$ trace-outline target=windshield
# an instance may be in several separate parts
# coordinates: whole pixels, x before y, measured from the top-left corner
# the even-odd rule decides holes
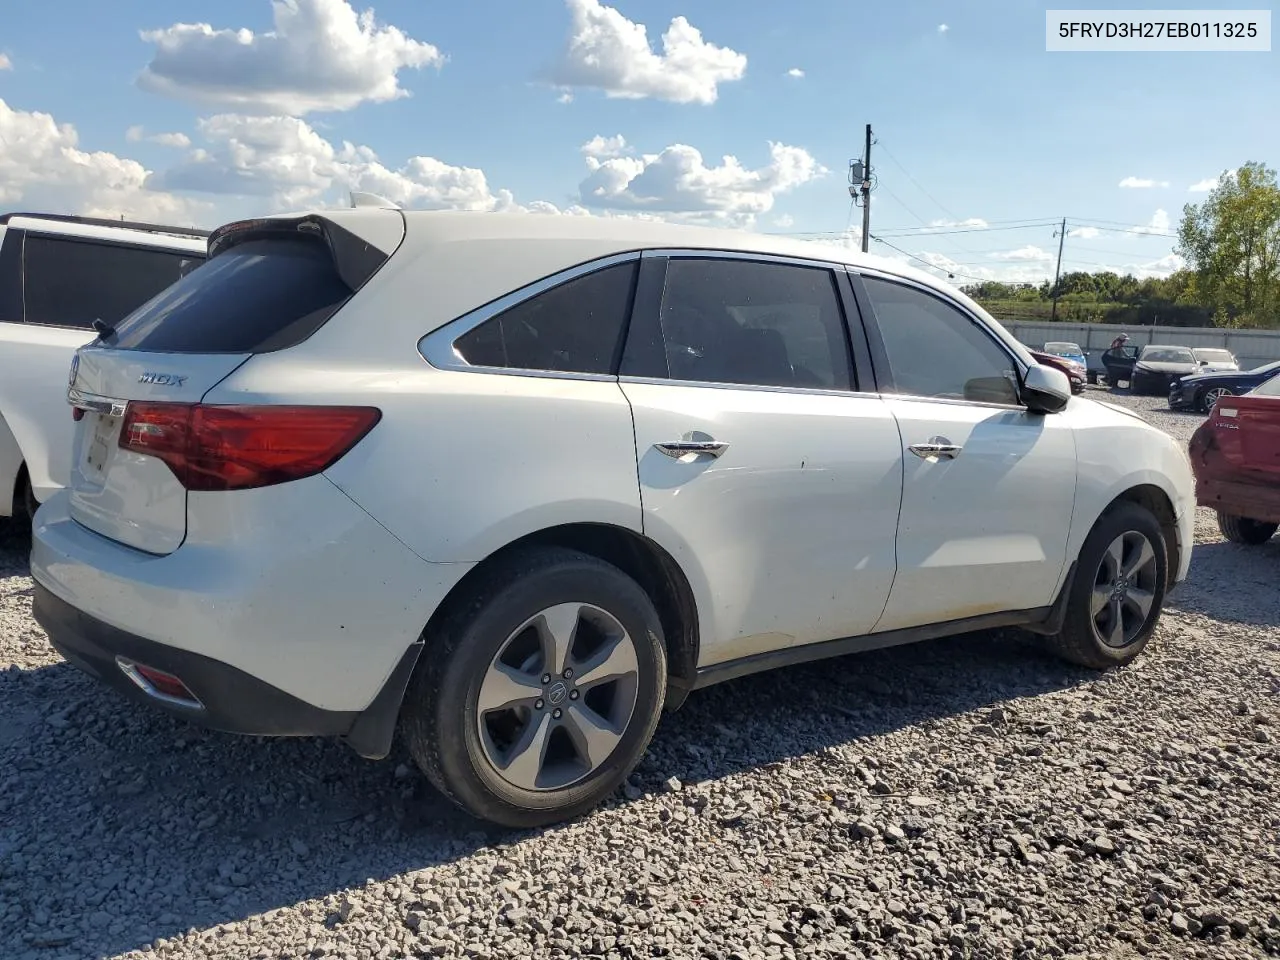
[[[1194,356],[1199,360],[1213,362],[1234,362],[1234,357],[1226,349],[1206,348],[1198,348],[1193,350]]]
[[[1073,343],[1065,342],[1045,343],[1043,352],[1057,356],[1068,357],[1081,356],[1082,352],[1079,346]]]
[[[1162,347],[1152,346],[1144,349],[1139,359],[1144,362],[1169,363],[1183,363],[1192,364],[1197,362],[1190,349],[1182,347]]]

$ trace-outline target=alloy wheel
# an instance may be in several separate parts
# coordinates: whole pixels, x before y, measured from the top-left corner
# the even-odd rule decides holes
[[[543,610],[522,624],[504,641],[488,667],[477,692],[476,723],[486,759],[501,778],[517,788],[534,791],[562,790],[590,775],[606,761],[626,731],[634,713],[638,690],[639,668],[635,642],[620,622],[604,609],[586,603],[564,603]]]
[[[1212,412],[1218,402],[1224,397],[1232,395],[1232,391],[1224,387],[1216,387],[1205,392],[1204,399],[1204,407],[1206,412]]]
[[[1149,620],[1153,608],[1159,571],[1155,550],[1150,540],[1139,531],[1128,531],[1115,538],[1103,555],[1095,575],[1091,601],[1091,618],[1094,631],[1100,641],[1110,647],[1121,648],[1133,643]]]

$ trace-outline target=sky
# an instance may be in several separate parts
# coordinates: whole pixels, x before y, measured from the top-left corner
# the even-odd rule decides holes
[[[66,212],[207,226],[254,214],[345,204],[350,190],[373,192],[407,208],[526,211],[530,214],[659,217],[859,245],[861,216],[848,195],[848,164],[863,153],[864,124],[874,127],[871,251],[918,265],[932,264],[962,283],[982,278],[1035,282],[1053,275],[1062,218],[1068,221],[1061,268],[1163,276],[1180,267],[1175,234],[1185,204],[1201,202],[1221,174],[1251,159],[1280,165],[1280,125],[1273,123],[1280,82],[1276,53],[1046,53],[1044,5],[1014,0],[915,0],[904,4],[811,0],[774,4],[715,0],[382,0],[373,8],[358,0],[61,0],[56,5],[8,3],[0,27],[0,209]]]

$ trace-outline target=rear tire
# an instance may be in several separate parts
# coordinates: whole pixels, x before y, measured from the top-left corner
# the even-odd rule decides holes
[[[444,795],[476,817],[510,827],[531,828],[573,818],[595,807],[621,784],[641,758],[659,722],[667,676],[664,637],[659,617],[649,596],[621,570],[597,558],[564,548],[529,548],[512,553],[486,569],[430,635],[406,695],[401,724],[410,751],[421,770]]]
[[[1158,622],[1168,582],[1168,559],[1165,541],[1159,522],[1149,510],[1136,504],[1123,502],[1104,513],[1086,539],[1079,556],[1061,632],[1049,640],[1055,654],[1071,663],[1099,670],[1127,664],[1143,652]]]
[[[1217,518],[1220,531],[1227,540],[1236,543],[1255,546],[1267,543],[1276,532],[1280,525],[1217,511]]]

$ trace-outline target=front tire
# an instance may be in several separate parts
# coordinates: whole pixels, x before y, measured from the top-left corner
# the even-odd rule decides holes
[[[1280,525],[1217,511],[1217,518],[1220,531],[1227,540],[1236,543],[1255,546],[1267,543],[1276,532]]]
[[[1200,408],[1203,413],[1208,414],[1212,413],[1216,405],[1223,397],[1234,395],[1230,389],[1222,387],[1208,389],[1201,395],[1200,402]]]
[[[1062,631],[1051,639],[1052,648],[1064,660],[1096,670],[1125,665],[1137,657],[1146,646],[1158,622],[1168,582],[1168,560],[1165,540],[1159,522],[1149,510],[1134,503],[1120,503],[1103,515],[1085,540],[1071,587]]]
[[[597,558],[563,548],[534,548],[517,551],[485,570],[430,637],[406,695],[402,724],[409,750],[424,773],[441,792],[474,816],[509,827],[528,828],[558,822],[588,811],[613,792],[638,763],[657,726],[665,693],[666,659],[661,622],[649,596],[621,570]]]

